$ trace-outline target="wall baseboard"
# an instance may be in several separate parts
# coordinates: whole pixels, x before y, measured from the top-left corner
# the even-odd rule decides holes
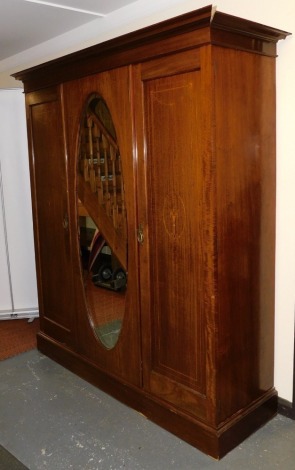
[[[278,400],[278,413],[291,419],[295,420],[295,408],[294,403],[292,403],[284,399],[279,397]]]

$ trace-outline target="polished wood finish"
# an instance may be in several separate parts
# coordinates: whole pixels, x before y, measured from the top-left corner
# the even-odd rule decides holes
[[[136,233],[135,174],[133,155],[133,120],[131,112],[130,90],[132,81],[129,67],[124,67],[90,77],[86,77],[79,80],[65,83],[62,92],[66,119],[65,126],[68,145],[67,148],[70,171],[69,178],[69,190],[72,195],[70,213],[74,223],[71,227],[73,243],[72,260],[72,267],[75,296],[75,318],[73,327],[77,336],[76,349],[82,356],[99,365],[101,369],[109,372],[125,382],[140,386],[142,381],[141,366],[141,349],[139,305],[137,271],[138,262]],[[80,128],[85,105],[94,92],[103,97],[109,108],[117,135],[117,140],[122,159],[122,173],[124,178],[126,199],[128,251],[128,287],[126,293],[126,304],[123,324],[118,343],[112,350],[106,350],[97,339],[92,328],[91,316],[87,309],[80,263],[80,249],[77,236],[76,216],[78,202],[76,196],[78,181],[77,161],[78,157]]]
[[[206,295],[204,260],[206,247],[204,230],[206,226],[204,212],[207,208],[203,200],[202,129],[202,106],[201,73],[200,69],[195,70],[196,62],[189,72],[185,55],[184,59],[183,73],[180,73],[182,58],[179,54],[176,62],[170,61],[170,68],[158,70],[158,62],[148,64],[148,74],[144,65],[141,71],[141,88],[143,92],[143,113],[145,124],[144,134],[147,168],[140,171],[146,172],[147,208],[145,213],[139,212],[139,219],[148,230],[148,239],[141,250],[142,256],[150,261],[142,264],[141,278],[145,287],[150,279],[148,296],[142,307],[142,318],[144,329],[148,334],[143,338],[144,356],[150,360],[144,362],[144,383],[150,392],[199,416],[206,417],[206,388],[205,384],[206,358],[206,316],[204,299]],[[174,75],[172,66],[177,63]],[[143,142],[138,147],[143,149]]]
[[[72,304],[73,300],[68,294],[72,289],[72,280],[68,273],[71,271],[71,244],[69,228],[68,186],[66,152],[62,108],[59,87],[54,87],[38,93],[28,94],[26,98],[28,119],[28,137],[31,155],[30,166],[32,178],[31,182],[33,197],[33,213],[34,217],[39,307],[41,327],[46,333],[63,342],[71,342],[71,317],[73,310]],[[50,115],[50,126],[48,119]]]
[[[275,203],[275,65],[272,59],[238,51],[219,49],[214,54],[216,89],[215,99],[216,113],[216,177],[216,212],[217,248],[218,310],[219,316],[218,328],[219,334],[218,338],[220,363],[218,369],[218,395],[223,406],[219,410],[219,419],[223,420],[237,409],[242,407],[271,388],[273,381],[273,365],[266,359],[274,356],[273,343],[267,339],[274,336],[274,323],[269,314],[274,308]],[[256,362],[256,368],[251,367]],[[242,82],[247,85],[239,86]]]
[[[205,44],[213,44],[237,48],[276,57],[276,44],[279,39],[283,39],[290,33],[218,12],[214,12],[211,5],[203,8],[142,29],[71,54],[17,73],[12,74],[15,78],[24,82],[24,87],[26,92],[92,74],[116,67],[145,61],[166,54],[201,46]],[[47,72],[50,66],[51,74]]]
[[[275,160],[275,66],[276,42],[288,35],[282,31],[223,14],[207,7],[17,74],[24,81],[26,93],[39,292],[41,309],[41,331],[38,337],[38,346],[44,353],[210,455],[220,458],[277,412],[277,395],[273,385],[274,300]],[[83,287],[77,232],[78,195],[94,218],[103,219],[92,202],[93,191],[78,172],[79,137],[86,105],[93,94],[99,94],[105,101],[111,113],[121,157],[125,191],[128,250],[127,256],[128,282],[123,327],[116,345],[111,351],[103,347],[94,334]],[[104,225],[110,237],[115,233],[105,220]]]

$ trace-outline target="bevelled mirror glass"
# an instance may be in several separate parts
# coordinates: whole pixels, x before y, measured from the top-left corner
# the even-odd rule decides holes
[[[101,96],[95,94],[88,100],[81,123],[77,171],[78,214],[79,220],[79,238],[82,273],[86,300],[93,329],[97,337],[105,348],[111,349],[117,344],[124,316],[127,285],[127,217],[125,204],[124,185],[120,153],[113,121],[107,105]]]

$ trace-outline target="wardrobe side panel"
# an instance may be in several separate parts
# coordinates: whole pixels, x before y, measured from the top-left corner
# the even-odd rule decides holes
[[[215,86],[216,128],[217,219],[218,278],[218,330],[219,340],[218,355],[219,359],[218,374],[219,420],[223,420],[272,390],[273,384],[274,326],[274,264],[275,240],[275,59],[245,52],[227,49],[215,48],[214,58]]]

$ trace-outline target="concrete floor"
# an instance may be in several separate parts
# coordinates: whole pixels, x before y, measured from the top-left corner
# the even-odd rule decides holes
[[[274,470],[295,470],[295,422],[279,415],[218,462],[207,456],[149,421],[140,414],[118,402],[41,354],[36,349],[13,358],[0,362],[0,443],[31,470],[172,470],[214,469],[223,470]]]

